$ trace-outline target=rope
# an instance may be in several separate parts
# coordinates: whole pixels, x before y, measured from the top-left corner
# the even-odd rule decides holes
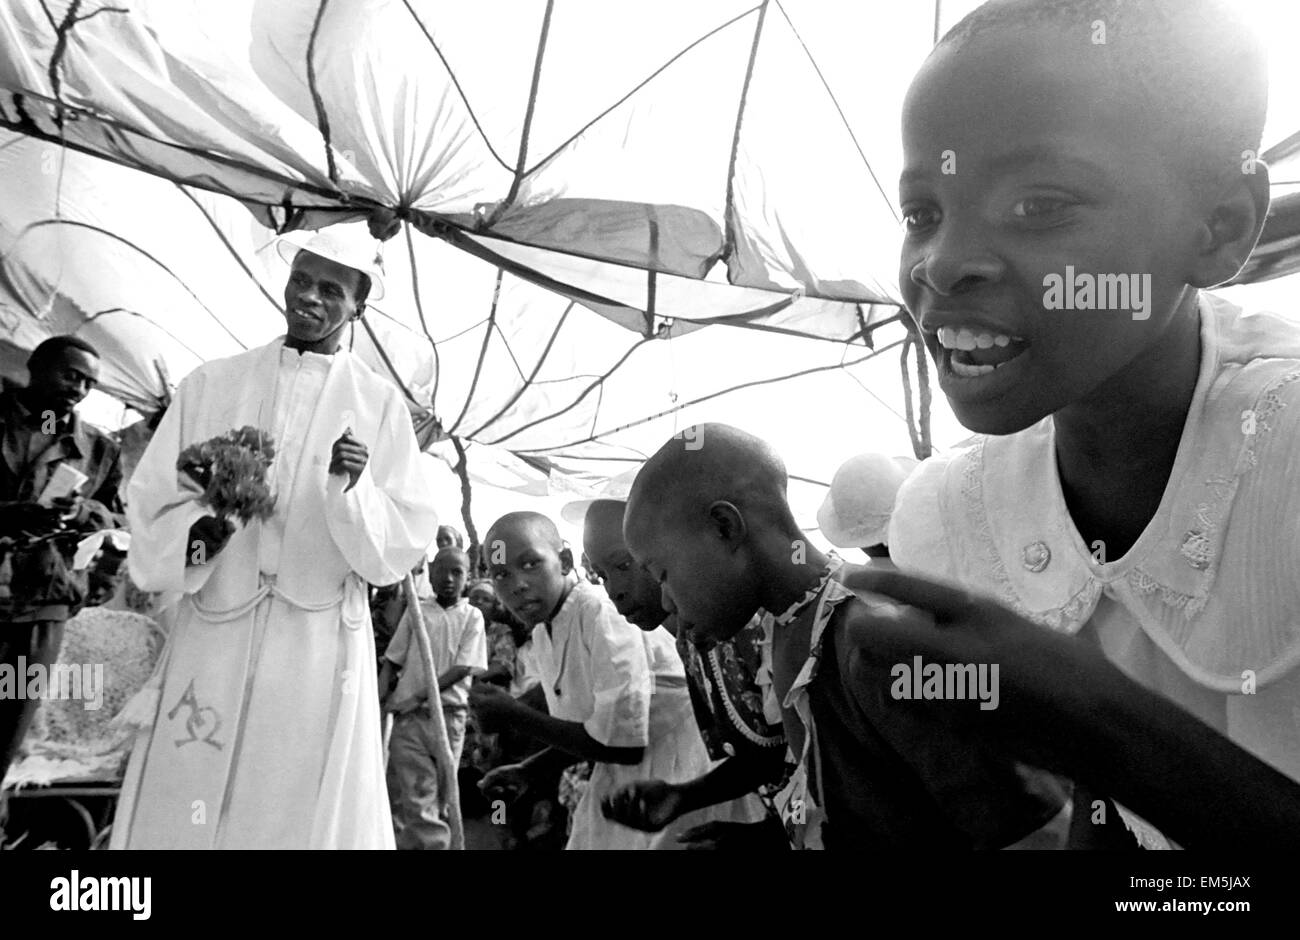
[[[457,776],[457,768],[453,766],[452,757],[430,645],[412,574],[408,572],[401,584],[408,614],[412,617],[411,628],[416,638],[426,677],[430,717],[436,749],[435,760],[439,775],[440,796],[444,799],[451,830],[451,850],[464,850],[464,837]]]
[[[931,393],[929,383],[925,349],[919,341],[915,326],[908,320],[908,335],[903,343],[900,361],[900,366],[904,397],[905,417],[915,456],[919,460],[924,460],[932,454],[930,427]],[[916,353],[918,382],[919,418],[914,407],[908,363],[908,355],[914,349]]]

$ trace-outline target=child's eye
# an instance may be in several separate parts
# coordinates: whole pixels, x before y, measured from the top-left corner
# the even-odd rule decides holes
[[[617,570],[621,572],[628,572],[631,568],[631,561],[626,561],[616,566]]]
[[[1019,200],[1012,208],[1012,213],[1016,218],[1028,221],[1049,221],[1059,216],[1073,204],[1069,201],[1063,198],[1051,196],[1038,196]]]
[[[534,561],[524,561],[520,567],[524,570],[530,570],[537,566],[538,562]]]
[[[914,232],[929,228],[938,223],[939,219],[939,212],[931,206],[908,206],[903,208],[902,220],[904,225],[909,232]]]

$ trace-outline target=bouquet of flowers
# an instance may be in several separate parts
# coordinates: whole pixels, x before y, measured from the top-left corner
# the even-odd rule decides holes
[[[274,456],[274,446],[269,436],[255,427],[246,426],[185,448],[178,457],[177,470],[189,477],[203,490],[201,502],[210,507],[218,519],[238,518],[244,525],[254,518],[267,519],[272,514],[276,500],[267,483],[267,474]]]

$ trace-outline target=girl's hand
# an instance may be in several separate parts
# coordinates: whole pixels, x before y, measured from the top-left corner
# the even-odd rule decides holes
[[[642,832],[658,832],[681,815],[684,807],[684,796],[681,788],[660,780],[645,780],[625,785],[602,799],[601,807],[604,817]]]
[[[878,678],[881,687],[888,690],[898,664],[910,665],[918,655],[924,663],[997,666],[997,699],[991,702],[912,702],[946,713],[949,720],[992,735],[1030,763],[1037,757],[1051,760],[1040,765],[1053,768],[1068,745],[1052,718],[1083,717],[1094,711],[1101,692],[1113,692],[1133,685],[1097,648],[1078,639],[1040,626],[995,600],[952,586],[899,572],[867,569],[846,575],[844,583],[849,589],[879,595],[874,605],[870,599],[856,612],[861,640],[853,645],[863,668]]]

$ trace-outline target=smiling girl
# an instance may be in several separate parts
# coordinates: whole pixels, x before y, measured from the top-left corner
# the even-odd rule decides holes
[[[1250,316],[1201,290],[1233,278],[1256,244],[1268,207],[1268,169],[1257,160],[1267,98],[1266,71],[1254,37],[1216,0],[1150,0],[1141,4],[1096,0],[1000,0],[980,8],[946,35],[917,76],[904,106],[901,198],[908,229],[899,272],[904,298],[937,365],[941,387],[963,425],[984,435],[971,448],[927,461],[904,487],[892,521],[890,547],[900,568],[968,586],[1039,624],[1097,644],[1119,668],[1296,780],[1300,775],[1300,476],[1300,329],[1273,315]],[[1109,309],[1059,309],[1044,292],[1067,272],[1091,286],[1142,280],[1147,317],[1116,303]]]

